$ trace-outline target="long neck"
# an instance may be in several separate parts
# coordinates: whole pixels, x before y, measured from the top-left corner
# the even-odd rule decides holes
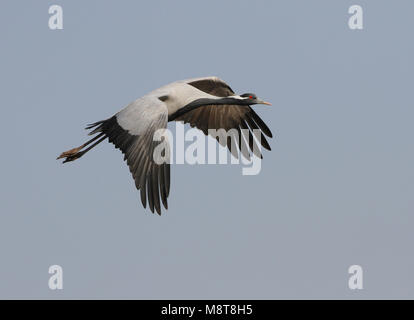
[[[242,99],[239,99],[231,97],[226,97],[222,98],[215,99],[211,98],[202,98],[195,100],[176,111],[175,113],[169,116],[168,121],[172,121],[186,113],[190,111],[198,108],[203,106],[212,105],[248,105],[248,102]]]

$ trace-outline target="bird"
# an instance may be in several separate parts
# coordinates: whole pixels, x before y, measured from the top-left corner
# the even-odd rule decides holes
[[[114,115],[106,119],[87,125],[86,130],[92,130],[88,133],[95,136],[80,146],[61,153],[56,159],[63,159],[64,164],[78,159],[97,145],[106,139],[122,152],[134,180],[136,188],[140,191],[140,196],[143,207],[147,208],[147,202],[152,213],[156,212],[161,216],[161,203],[167,211],[169,206],[167,200],[170,192],[170,161],[165,161],[161,164],[154,160],[153,155],[154,148],[162,141],[154,141],[154,134],[159,129],[166,129],[169,121],[181,121],[199,129],[207,136],[210,129],[235,129],[238,133],[237,148],[249,161],[251,154],[263,159],[263,157],[251,132],[255,135],[265,149],[272,150],[264,135],[273,138],[271,130],[250,106],[257,104],[272,105],[262,100],[252,93],[237,95],[226,82],[215,76],[205,77],[176,81],[154,90],[129,104]],[[226,139],[220,139],[216,136],[217,141],[223,146],[228,148],[234,155],[230,137]]]

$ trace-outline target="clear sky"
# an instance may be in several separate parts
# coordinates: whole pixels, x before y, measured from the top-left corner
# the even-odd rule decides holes
[[[414,196],[413,56],[414,46],[412,39],[414,3],[410,1],[287,1],[0,1],[0,63],[2,156],[0,170],[0,298],[357,298],[414,298],[413,254]],[[176,80],[214,74],[228,82],[237,93],[253,92],[274,105],[254,107],[276,136],[270,142],[273,151],[264,153],[261,173],[256,176],[243,176],[239,165],[174,165],[168,211],[160,217],[142,208],[139,196],[121,153],[106,141],[78,161],[64,165],[54,159],[59,153],[87,140],[85,124],[109,117],[131,101],[160,86]],[[350,30],[348,26],[348,7],[358,3],[364,10],[364,30]],[[48,267],[55,264],[63,267],[64,289],[53,291],[48,288]],[[348,289],[348,267],[355,264],[363,267],[364,290]],[[50,30],[48,9],[53,3],[63,6],[63,30]]]

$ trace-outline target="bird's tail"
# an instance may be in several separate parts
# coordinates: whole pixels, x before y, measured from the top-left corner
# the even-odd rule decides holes
[[[105,120],[90,124],[85,128],[88,130],[94,128],[89,134],[90,135],[98,134],[97,135],[80,146],[76,148],[71,149],[60,154],[57,159],[65,158],[63,162],[64,163],[76,160],[82,156],[87,152],[104,140],[106,136],[102,129],[102,125],[107,121]],[[88,148],[84,149],[87,145],[90,145]],[[89,144],[93,143],[92,145]]]

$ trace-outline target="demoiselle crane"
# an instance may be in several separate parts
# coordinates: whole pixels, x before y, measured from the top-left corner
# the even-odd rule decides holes
[[[157,129],[166,129],[168,121],[182,121],[201,130],[205,135],[209,134],[209,129],[236,129],[238,133],[238,148],[246,158],[250,159],[250,152],[261,158],[263,158],[252,134],[260,133],[258,139],[263,147],[270,151],[270,147],[263,134],[272,138],[272,132],[250,106],[256,104],[271,104],[261,100],[251,93],[236,95],[232,89],[223,81],[216,77],[204,77],[174,82],[153,91],[134,101],[110,118],[88,125],[86,129],[94,129],[88,134],[96,136],[80,146],[62,153],[57,159],[64,158],[64,163],[76,160],[98,144],[107,138],[117,148],[121,150],[132,174],[136,187],[140,192],[142,205],[146,208],[147,200],[151,211],[161,214],[160,198],[164,208],[168,209],[167,199],[170,191],[170,166],[169,162],[158,164],[153,158],[154,149],[160,141],[154,141],[153,137]],[[216,137],[220,144],[228,147],[232,154],[230,138],[222,140]]]

